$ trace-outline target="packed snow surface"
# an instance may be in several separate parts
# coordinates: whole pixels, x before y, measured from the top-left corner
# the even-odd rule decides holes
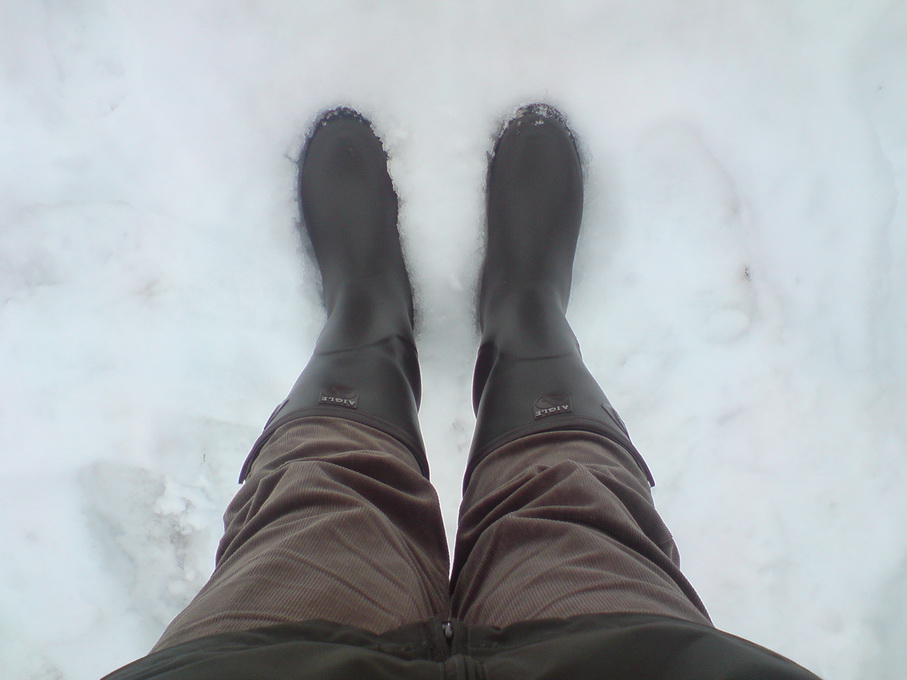
[[[482,248],[484,172],[494,133],[519,104],[543,100],[565,111],[580,141],[587,172],[586,214],[569,315],[590,367],[623,417],[657,477],[656,502],[681,547],[684,567],[719,627],[777,650],[831,680],[901,679],[907,659],[907,4],[898,0],[715,0],[439,1],[6,0],[0,4],[0,422],[3,485],[0,569],[0,667],[13,680],[78,680],[98,677],[144,654],[211,573],[221,518],[246,452],[307,359],[322,322],[317,273],[301,251],[296,230],[294,157],[319,111],[343,103],[363,110],[383,136],[402,203],[401,226],[417,300],[425,395],[421,421],[451,538],[471,431],[470,378],[477,344],[472,303]]]

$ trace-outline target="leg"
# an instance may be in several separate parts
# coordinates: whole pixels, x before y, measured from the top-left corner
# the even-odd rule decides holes
[[[708,624],[706,609],[679,569],[679,557],[670,533],[655,510],[647,480],[632,457],[614,441],[597,433],[569,430],[532,434],[504,445],[489,454],[474,470],[462,503],[453,574],[452,607],[455,615],[470,623],[503,626],[520,621],[614,612],[660,614]]]
[[[483,337],[476,366],[473,397],[478,420],[467,470],[452,582],[453,612],[469,622],[500,625],[526,619],[621,611],[669,614],[702,622],[708,620],[701,603],[678,569],[676,548],[653,506],[649,486],[653,481],[645,463],[631,442],[624,425],[583,362],[578,345],[566,318],[575,250],[582,217],[582,169],[572,135],[559,115],[548,109],[529,108],[512,120],[500,137],[488,175],[488,243],[478,306]]]
[[[343,419],[311,416],[281,426],[259,453],[247,479],[225,513],[225,532],[217,553],[215,571],[206,586],[168,628],[152,652],[212,634],[317,618],[381,632],[447,612],[447,547],[436,493],[407,449],[391,437],[371,427]]]
[[[239,476],[244,485],[228,509],[215,572],[199,595],[168,629],[154,650],[211,634],[317,617],[380,632],[447,611],[447,548],[437,498],[427,478],[428,468],[417,419],[420,379],[413,330],[412,298],[397,231],[397,198],[388,175],[384,150],[369,123],[350,110],[335,110],[319,120],[300,159],[299,193],[303,224],[321,272],[327,320],[311,358],[287,398],[273,414],[251,452]]]

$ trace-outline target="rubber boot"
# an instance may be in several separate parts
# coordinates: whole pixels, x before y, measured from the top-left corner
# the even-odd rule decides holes
[[[398,202],[387,168],[387,157],[369,122],[351,109],[336,109],[324,115],[316,125],[299,159],[300,228],[305,230],[321,273],[327,320],[310,360],[284,402],[273,413],[243,466],[239,480],[243,482],[260,450],[279,426],[306,416],[330,416],[361,422],[394,437],[411,451],[426,478],[429,472],[417,416],[422,391],[414,337],[412,296],[397,229]]]
[[[487,249],[480,281],[478,307],[481,341],[474,374],[473,401],[477,421],[464,483],[464,488],[477,464],[492,450],[524,436],[553,430],[582,430],[604,435],[625,447],[653,486],[651,473],[629,438],[626,427],[583,362],[579,346],[566,318],[574,259],[583,210],[583,181],[581,161],[571,132],[558,112],[542,104],[522,108],[507,125],[497,142],[487,176]]]

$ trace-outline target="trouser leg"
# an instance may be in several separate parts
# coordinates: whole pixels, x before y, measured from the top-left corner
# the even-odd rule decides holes
[[[448,569],[447,547],[437,496],[410,452],[395,439],[368,426],[336,418],[311,416],[280,427],[260,452],[247,479],[225,512],[225,533],[219,545],[214,572],[206,586],[166,630],[153,652],[199,637],[281,623],[318,618],[380,632],[442,614],[448,611],[447,579]]]
[[[452,612],[469,623],[502,626],[525,620],[617,612],[658,614],[709,624],[705,607],[679,568],[679,554],[670,533],[655,509],[647,478],[634,458],[611,439],[595,433],[569,430],[534,434],[506,444],[487,455],[473,470],[462,504],[452,580]]]

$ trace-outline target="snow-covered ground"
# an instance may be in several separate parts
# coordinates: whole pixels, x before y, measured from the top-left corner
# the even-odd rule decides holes
[[[386,142],[402,204],[402,229],[418,298],[425,395],[422,417],[435,480],[452,536],[471,427],[469,384],[476,345],[471,304],[480,255],[485,156],[501,120],[522,102],[545,100],[565,110],[581,140],[588,168],[587,211],[570,315],[590,366],[621,413],[657,477],[656,500],[683,552],[685,569],[720,627],[786,654],[830,680],[901,679],[907,659],[907,2],[897,0],[637,0],[496,0],[169,0],[3,0],[0,4],[0,292],[0,510],[0,665],[11,680],[93,679],[143,654],[209,575],[223,511],[248,448],[308,357],[322,321],[315,271],[300,254],[295,229],[294,160],[310,121],[326,106],[351,103],[372,117]]]

